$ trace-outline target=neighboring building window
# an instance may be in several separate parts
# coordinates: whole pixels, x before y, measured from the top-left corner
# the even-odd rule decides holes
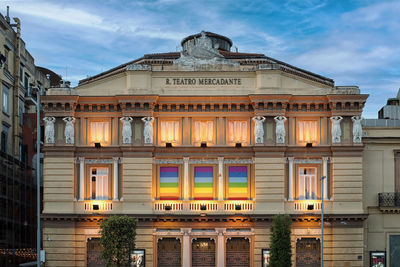
[[[8,70],[9,56],[9,51],[6,47],[4,51],[5,60],[4,64],[4,68]]]
[[[29,88],[30,79],[29,75],[25,73],[24,78],[24,84],[25,90],[28,90]]]
[[[101,143],[101,145],[105,145],[110,144],[110,122],[90,122],[90,130],[91,142],[94,143]]]
[[[214,174],[213,167],[211,166],[198,166],[194,167],[194,179],[193,196],[195,200],[212,200],[214,197]]]
[[[389,259],[390,257],[390,266],[397,266],[399,265],[395,264],[400,262],[400,235],[390,235],[389,242],[390,254]]]
[[[228,188],[227,192],[228,194],[228,198],[231,200],[247,200],[249,197],[249,177],[248,166],[228,166]]]
[[[194,142],[197,143],[205,142],[209,143],[213,143],[214,141],[214,125],[213,121],[195,121],[194,126]]]
[[[25,110],[24,107],[24,101],[21,99],[19,99],[19,124],[22,125],[23,123],[23,115]]]
[[[8,135],[9,127],[8,127],[4,125],[2,126],[1,139],[1,151],[5,153],[7,153],[8,141]]]
[[[23,81],[24,73],[24,69],[22,65],[20,67],[20,82],[22,85]]]
[[[109,168],[107,167],[90,167],[90,199],[101,200],[108,200],[109,198],[108,187],[109,189]]]
[[[179,139],[179,121],[161,121],[160,125],[161,129],[161,142],[164,143],[178,143]]]
[[[228,138],[228,142],[231,143],[247,143],[247,139],[248,125],[247,121],[241,120],[231,120],[233,121],[229,121],[228,130],[229,131]]]
[[[316,143],[318,140],[317,121],[315,120],[300,120],[298,123],[298,128],[297,126],[298,135],[297,133],[298,139],[298,143]]]
[[[317,176],[317,168],[315,167],[299,167],[298,170],[297,182],[298,186],[298,200],[313,199],[317,199],[317,183],[318,185]]]
[[[8,114],[9,112],[9,87],[4,84],[3,85],[2,102],[2,106],[3,112]]]
[[[179,173],[180,171],[178,166],[162,166],[164,167],[159,167],[159,196],[160,200],[178,200],[180,196],[180,192]]]

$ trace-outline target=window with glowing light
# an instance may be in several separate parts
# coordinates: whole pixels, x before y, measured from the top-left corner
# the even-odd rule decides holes
[[[316,167],[299,167],[298,170],[297,182],[298,188],[298,199],[301,200],[312,200],[317,199],[318,192],[318,188],[317,169]]]
[[[249,199],[250,194],[249,171],[249,165],[238,165],[234,166],[227,166],[227,195],[228,199],[233,200],[245,200]]]
[[[160,166],[158,170],[159,170],[159,173],[158,196],[160,200],[178,200],[180,197],[180,167],[178,166]]]
[[[205,142],[209,144],[215,143],[214,142],[214,125],[213,121],[209,120],[207,121],[195,121],[194,124],[194,142],[196,143],[200,143]]]
[[[247,143],[248,126],[248,122],[244,120],[232,120],[228,122],[228,142],[233,144],[237,143],[241,143],[243,144]]]
[[[318,124],[316,120],[300,120],[297,125],[297,135],[298,143],[303,143],[301,144],[310,143],[317,143],[318,141]]]
[[[89,183],[90,199],[95,200],[108,200],[109,198],[109,168],[107,167],[91,167],[89,168],[90,178]]]
[[[215,195],[214,171],[214,167],[212,166],[197,166],[193,167],[193,198],[196,200],[210,200],[214,199]]]
[[[160,135],[160,139],[162,143],[178,143],[179,141],[179,121],[161,121],[160,124],[161,131]]]
[[[110,122],[100,121],[99,122],[95,121],[91,121],[90,124],[89,134],[90,138],[91,144],[98,143],[102,145],[109,145],[111,141],[110,134]]]

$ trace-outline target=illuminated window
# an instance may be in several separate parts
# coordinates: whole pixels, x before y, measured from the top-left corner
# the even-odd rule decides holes
[[[179,139],[179,121],[161,121],[160,125],[161,127],[161,142],[164,143],[178,143]]]
[[[247,137],[248,125],[247,121],[242,121],[237,120],[233,121],[229,121],[228,129],[229,131],[228,138],[228,142],[233,143],[247,143]]]
[[[317,189],[318,191],[317,183],[318,185],[317,176],[317,168],[315,167],[299,167],[298,170],[298,199],[300,200],[317,199]]]
[[[244,165],[246,166],[228,166],[228,173],[227,190],[228,198],[231,200],[247,200],[249,197],[249,185],[248,166]]]
[[[214,197],[214,174],[213,167],[211,166],[197,166],[195,167],[194,168],[194,180],[193,195],[194,199],[199,200],[212,200]]]
[[[180,190],[179,175],[180,171],[178,166],[166,166],[162,167],[159,167],[159,196],[160,200],[178,200],[180,196]]]
[[[298,142],[301,143],[316,143],[318,140],[317,121],[313,120],[308,120],[310,121],[303,120],[305,121],[300,121],[299,120],[297,129],[298,133]]]
[[[101,200],[108,200],[109,198],[109,168],[105,167],[90,167],[90,182],[89,180],[90,186],[89,188],[90,192],[90,199]]]
[[[94,143],[101,143],[101,145],[105,145],[110,144],[110,122],[90,122],[90,132],[91,142]]]
[[[197,143],[205,142],[209,143],[213,143],[214,137],[214,126],[213,121],[195,121],[194,126],[194,142]]]

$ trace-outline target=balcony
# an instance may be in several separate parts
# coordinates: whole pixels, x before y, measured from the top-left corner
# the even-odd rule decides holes
[[[203,213],[212,214],[221,214],[244,213],[252,213],[255,209],[255,205],[254,201],[250,201],[246,200],[242,201],[214,201],[210,200],[204,201],[198,200],[184,201],[178,200],[174,201],[158,200],[153,202],[153,211],[156,213],[161,213],[165,214],[166,212],[170,213],[179,214],[199,214]]]
[[[303,213],[312,214],[320,214],[322,205],[321,200],[317,199],[319,200],[300,200],[286,201],[285,204],[285,212],[293,214],[305,214]],[[332,208],[332,202],[329,200],[325,200],[324,203],[324,211],[326,212],[330,212]]]
[[[386,212],[391,212],[400,213],[400,192],[392,192],[390,193],[379,193],[378,196],[378,202],[380,210]]]
[[[76,201],[75,204],[75,213],[85,214],[102,213],[116,213],[120,212],[121,208],[121,202],[117,201],[105,200],[87,200],[83,201]]]

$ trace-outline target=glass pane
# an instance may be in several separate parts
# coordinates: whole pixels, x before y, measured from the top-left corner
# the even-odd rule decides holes
[[[203,166],[205,167],[195,167],[194,170],[194,195],[195,199],[213,199],[213,167],[207,167]]]
[[[228,191],[229,199],[247,199],[248,197],[248,181],[247,166],[230,166],[229,169],[229,187],[228,185],[229,190]]]
[[[160,199],[178,199],[179,197],[179,168],[177,167],[160,167]]]

